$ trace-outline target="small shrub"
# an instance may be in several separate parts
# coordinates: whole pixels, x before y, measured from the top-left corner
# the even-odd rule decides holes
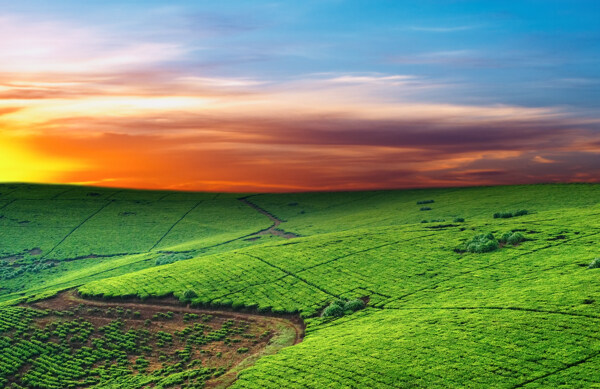
[[[523,209],[515,212],[498,212],[493,215],[494,218],[509,218],[521,216],[529,214],[528,210]]]
[[[322,314],[323,317],[341,317],[347,314],[363,309],[365,305],[363,301],[359,299],[348,300],[344,299],[338,299],[333,302],[327,307],[324,310]]]
[[[476,253],[481,253],[490,252],[498,249],[499,245],[498,241],[491,232],[487,234],[480,234],[476,235],[468,242],[464,246],[465,251]]]
[[[421,206],[420,211],[425,211],[432,210],[432,208],[428,207],[422,207]]]
[[[193,290],[186,290],[183,294],[183,300],[188,302],[192,300],[193,299],[198,297],[197,293]]]
[[[249,348],[245,347],[241,347],[237,349],[237,353],[241,354],[243,353],[247,353],[249,350]]]
[[[526,240],[524,236],[519,232],[507,232],[502,234],[498,240],[499,242],[508,244],[515,245],[522,242]]]
[[[364,302],[362,300],[358,299],[354,299],[347,302],[344,307],[345,310],[349,310],[353,312],[357,311],[364,308],[365,306]]]
[[[456,218],[452,221],[459,223],[461,223],[465,221],[465,219],[461,217],[458,217]]]
[[[600,268],[600,257],[598,257],[591,261],[592,262],[588,265],[588,269],[591,269]]]
[[[420,200],[422,201],[417,201],[417,205],[427,204],[434,203],[434,200]]]
[[[344,315],[344,311],[343,307],[337,304],[333,303],[332,304],[325,308],[322,315],[324,317],[341,317]]]
[[[515,232],[508,238],[507,242],[508,244],[515,245],[525,240],[525,237],[519,232]]]

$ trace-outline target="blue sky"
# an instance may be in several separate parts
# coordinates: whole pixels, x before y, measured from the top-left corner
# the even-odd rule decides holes
[[[254,77],[275,81],[316,73],[358,73],[409,74],[449,86],[448,94],[427,94],[427,99],[475,104],[503,103],[531,106],[564,105],[597,108],[600,101],[600,3],[596,1],[307,1],[300,2],[256,1],[58,1],[3,2],[3,13],[19,14],[42,21],[52,19],[68,23],[98,26],[126,40],[176,40],[192,50],[177,65],[204,75]]]

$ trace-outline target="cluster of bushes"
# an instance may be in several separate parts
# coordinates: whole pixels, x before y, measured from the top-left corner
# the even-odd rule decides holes
[[[474,253],[482,253],[494,251],[499,248],[501,243],[506,244],[515,245],[526,240],[524,236],[519,232],[507,232],[502,234],[499,238],[496,238],[493,233],[481,234],[477,234],[469,241],[465,243],[460,251],[464,251]]]
[[[486,234],[480,234],[476,235],[469,241],[465,243],[464,247],[464,251],[475,253],[483,253],[493,251],[499,248],[499,243],[492,233],[488,233]]]
[[[333,301],[329,306],[325,308],[322,314],[322,317],[341,317],[347,314],[350,314],[354,312],[364,308],[365,304],[362,300],[358,299],[349,300],[345,299],[338,299]]]
[[[429,204],[434,203],[434,200],[420,200],[422,201],[417,201],[417,205]]]
[[[521,216],[529,214],[528,210],[523,209],[515,212],[500,212],[494,213],[493,217],[496,218],[509,218]]]

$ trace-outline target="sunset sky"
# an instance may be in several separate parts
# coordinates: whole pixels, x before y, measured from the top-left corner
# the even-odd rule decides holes
[[[0,181],[71,183],[121,187],[222,191],[272,191],[343,190],[586,181],[600,182],[600,1],[555,1],[549,0],[503,1],[349,1],[136,1],[0,0]]]

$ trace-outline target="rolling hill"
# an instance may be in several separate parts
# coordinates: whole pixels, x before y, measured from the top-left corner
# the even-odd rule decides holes
[[[91,187],[18,184],[2,184],[0,190],[0,384],[9,387],[191,387],[278,388],[585,387],[600,386],[600,291],[600,269],[592,264],[600,255],[600,184],[557,184],[388,191],[280,194],[242,194],[142,191]],[[201,321],[210,310],[215,319]],[[297,336],[289,336],[289,328],[296,328]],[[165,313],[155,309],[164,303]]]

